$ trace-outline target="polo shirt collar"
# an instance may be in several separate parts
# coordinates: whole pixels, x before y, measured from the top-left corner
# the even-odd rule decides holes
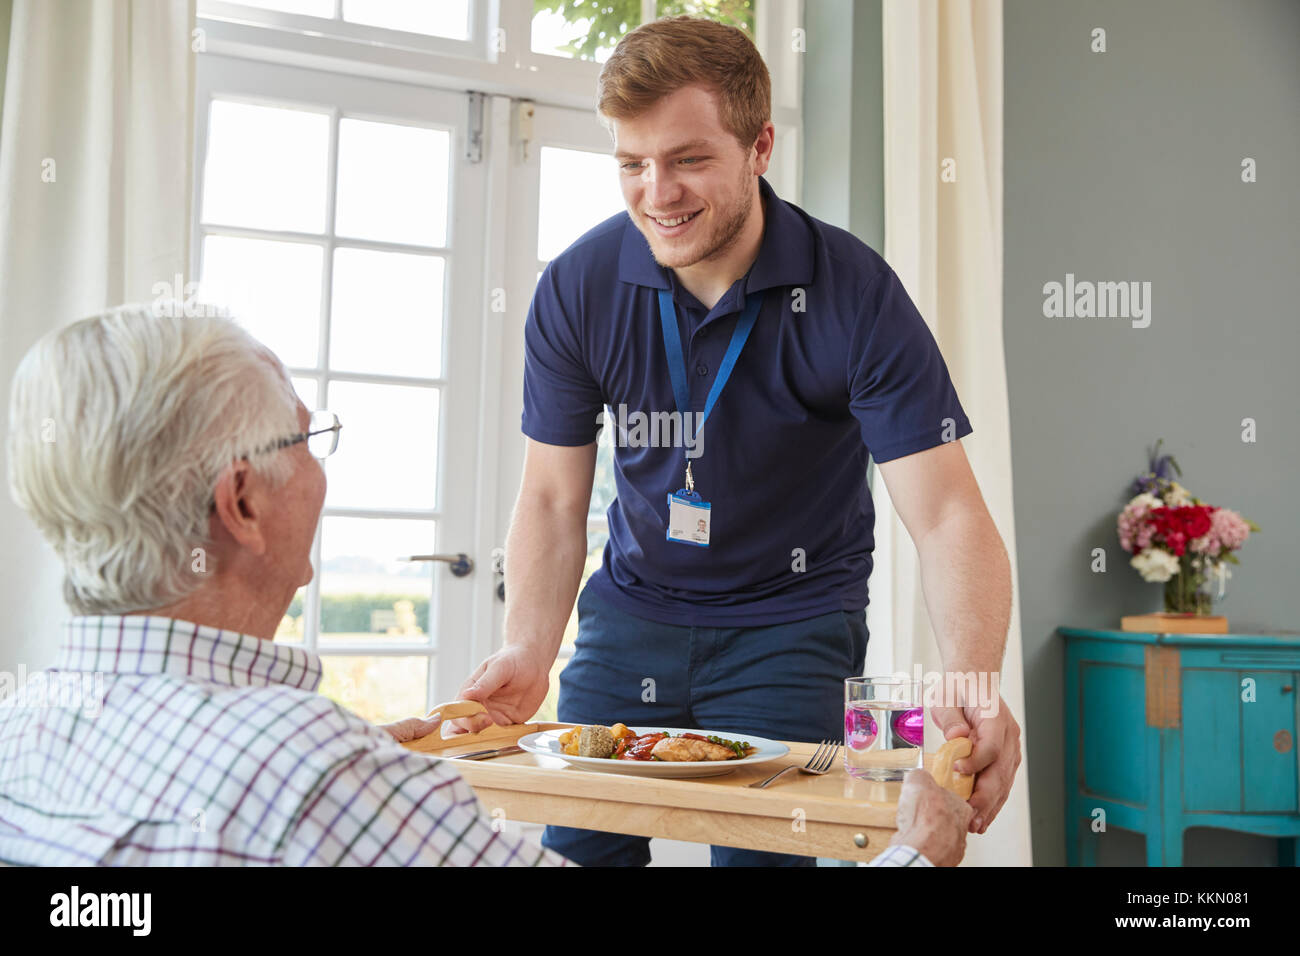
[[[778,197],[764,177],[759,176],[760,194],[767,199],[765,229],[758,255],[750,269],[743,293],[777,287],[808,285],[814,279],[814,239],[811,227],[794,207]],[[667,269],[655,262],[647,241],[633,222],[629,213],[623,234],[619,263],[619,279],[624,282],[659,289],[672,289]]]
[[[68,620],[54,666],[55,670],[150,675],[168,675],[240,686],[290,686],[315,692],[323,673],[319,656],[303,648],[178,619],[145,615],[79,616]]]

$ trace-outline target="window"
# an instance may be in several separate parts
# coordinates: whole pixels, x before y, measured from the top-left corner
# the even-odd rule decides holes
[[[541,110],[534,120],[534,131],[540,141],[569,144],[585,142],[591,149],[574,148],[570,145],[547,145],[540,147],[536,254],[538,275],[547,262],[592,227],[625,209],[608,135],[589,114],[573,111]],[[604,547],[608,537],[606,510],[615,497],[612,444],[607,440],[599,442],[588,524],[588,555],[579,587],[585,586],[589,576],[601,566]],[[571,657],[577,633],[576,606],[569,618],[559,655],[551,670],[551,689],[536,718],[540,720],[555,720],[558,697],[558,675]]]
[[[461,96],[209,56],[201,69],[197,243],[201,295],[225,307],[282,358],[305,405],[332,409],[344,425],[337,452],[325,462],[328,488],[313,555],[316,578],[295,597],[279,634],[326,654],[323,690],[371,720],[383,721],[424,711],[432,688],[444,693],[468,671],[468,647],[441,647],[435,636],[464,627],[470,600],[436,564],[402,559],[439,552],[440,542],[463,551],[472,526],[473,503],[454,493],[445,462],[473,457],[476,437],[467,421],[449,415],[453,391],[462,393],[457,407],[472,407],[477,397],[477,374],[450,371],[448,350],[462,340],[449,333],[448,308],[481,297],[473,266],[451,274],[449,263],[471,261],[482,236],[473,219],[452,223],[452,186],[468,200],[467,217],[482,207],[469,177],[453,174],[453,140],[464,140],[465,104]]]

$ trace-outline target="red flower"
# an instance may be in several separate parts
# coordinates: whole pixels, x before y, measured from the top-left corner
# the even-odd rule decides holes
[[[1211,528],[1211,514],[1217,509],[1213,506],[1201,505],[1176,507],[1159,507],[1152,509],[1145,518],[1155,530],[1156,536],[1164,546],[1177,556],[1183,555],[1190,540],[1205,535]]]

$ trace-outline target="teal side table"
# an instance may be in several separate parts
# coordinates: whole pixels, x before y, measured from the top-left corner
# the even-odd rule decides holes
[[[1101,834],[1091,828],[1098,809],[1105,810],[1105,824],[1145,834],[1148,866],[1182,866],[1184,831],[1191,826],[1217,827],[1279,838],[1278,865],[1296,866],[1300,821],[1300,766],[1297,762],[1296,734],[1300,716],[1300,637],[1263,634],[1198,635],[1141,633],[1059,627],[1065,641],[1065,743],[1067,864],[1093,866]]]

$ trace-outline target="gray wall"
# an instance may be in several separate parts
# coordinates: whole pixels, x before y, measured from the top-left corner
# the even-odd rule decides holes
[[[806,51],[803,80],[804,141],[801,207],[818,218],[849,231],[883,255],[884,240],[883,151],[883,85],[881,51],[881,0],[806,0],[805,9]]]
[[[1246,544],[1221,609],[1235,632],[1300,628],[1300,591],[1295,560],[1300,518],[1293,488],[1300,465],[1300,388],[1295,370],[1300,348],[1296,285],[1300,272],[1300,4],[1293,0],[1089,0],[1005,0],[1005,199],[1004,328],[1009,387],[1035,863],[1063,865],[1062,648],[1057,625],[1117,627],[1120,614],[1160,608],[1160,585],[1143,584],[1118,546],[1113,520],[1148,445],[1161,436],[1184,468],[1184,483],[1203,500],[1239,510],[1264,528]],[[1151,325],[1138,330],[1122,319],[1048,319],[1043,316],[1043,283],[1064,280],[1067,272],[1088,280],[1136,280],[1152,282]],[[1188,835],[1186,863],[1274,862],[1272,841],[1198,829]],[[1142,864],[1142,841],[1118,834],[1104,842],[1102,862]],[[1089,572],[1090,550],[1107,549],[1108,573]],[[1108,53],[1089,52],[1092,28],[1106,28]],[[1258,182],[1241,182],[1243,156],[1258,162]],[[1241,420],[1257,421],[1258,442],[1242,443]]]

